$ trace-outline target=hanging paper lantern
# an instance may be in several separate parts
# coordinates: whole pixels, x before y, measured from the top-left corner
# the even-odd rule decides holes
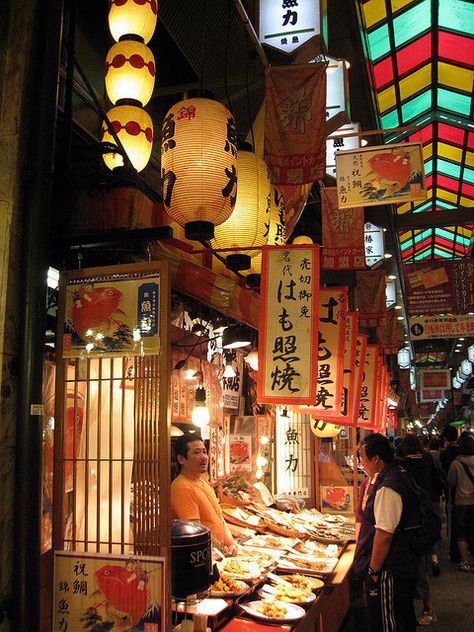
[[[150,49],[143,43],[131,40],[124,40],[113,45],[107,55],[105,67],[105,84],[108,97],[113,104],[132,101],[139,105],[143,106],[148,103],[152,95],[155,78],[155,64],[153,55]]]
[[[215,239],[211,242],[214,249],[229,248],[242,249],[266,245],[265,223],[268,219],[270,200],[270,183],[267,166],[264,161],[253,152],[249,144],[242,144],[245,149],[239,149],[237,155],[237,168],[238,178],[237,197],[234,210],[230,218],[215,229]],[[245,254],[231,254],[226,257],[226,267],[233,270],[249,270],[251,258],[257,256],[261,251],[252,249]]]
[[[275,186],[271,185],[270,209],[265,226],[265,233],[267,237],[267,245],[282,245],[286,244],[285,213],[285,205],[283,196],[280,190]],[[251,263],[251,267],[246,277],[246,282],[249,287],[258,287],[260,284],[260,279],[262,259],[260,251],[257,256],[253,257]]]
[[[139,107],[127,105],[122,105],[112,108],[108,113],[108,117],[134,168],[139,172],[147,165],[151,154],[153,139],[153,126],[151,118],[146,111]],[[119,152],[104,154],[103,159],[108,168],[113,169],[124,165],[123,156]],[[102,128],[102,142],[116,144],[104,121]]]
[[[224,222],[230,217],[235,204],[237,188],[237,151],[234,119],[226,107],[213,99],[191,96],[171,107],[164,120],[162,132],[162,171],[163,201],[168,215],[185,229],[186,238],[194,240],[210,240],[214,235],[214,227]]]
[[[314,243],[311,237],[305,235],[301,235],[296,237],[292,240],[292,244],[298,245],[307,244],[309,245]]]
[[[404,348],[400,350],[399,351],[397,356],[398,364],[399,368],[404,369],[409,369],[411,364],[411,357],[409,349],[405,348]]]
[[[110,0],[108,17],[110,33],[116,42],[125,37],[132,35],[136,36],[142,40],[146,44],[151,38],[155,30],[157,19],[157,0]]]
[[[338,436],[342,426],[335,425],[327,422],[323,420],[318,420],[312,417],[310,424],[311,429],[314,434],[319,438],[332,438]]]

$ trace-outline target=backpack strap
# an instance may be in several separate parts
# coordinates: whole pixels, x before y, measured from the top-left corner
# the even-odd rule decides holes
[[[474,477],[471,472],[469,467],[464,462],[460,461],[459,462],[462,466],[471,482],[474,486]]]

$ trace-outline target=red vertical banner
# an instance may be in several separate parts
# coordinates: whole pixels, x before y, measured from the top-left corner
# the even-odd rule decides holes
[[[368,344],[365,357],[358,418],[357,426],[363,429],[375,430],[375,421],[374,417],[376,400],[376,384],[378,357],[378,346],[373,344]]]
[[[265,160],[270,170],[271,180],[273,184],[302,184],[314,182],[324,176],[326,159],[326,65],[312,63],[298,66],[275,66],[267,69],[265,79]]]
[[[366,269],[364,242],[364,208],[352,208],[338,209],[337,188],[321,188],[322,236],[322,269],[341,270]]]
[[[356,348],[354,368],[354,392],[350,409],[350,415],[351,425],[357,425],[359,413],[362,385],[364,374],[365,359],[367,346],[367,335],[363,334],[358,334],[356,338]]]
[[[262,266],[259,334],[259,368],[257,380],[257,395],[259,403],[306,404],[314,403],[316,397],[317,381],[317,355],[313,350],[318,333],[319,293],[319,246],[311,245],[293,245],[291,246],[264,246],[262,250]]]
[[[301,412],[307,413],[315,416],[319,419],[331,419],[340,415],[342,400],[344,361],[345,331],[345,322],[344,315],[347,310],[347,287],[325,287],[320,289],[318,344],[317,356],[318,360],[317,391],[315,402],[307,408],[300,407]]]
[[[386,297],[386,291],[385,272],[381,270],[357,272],[357,283],[355,293],[356,303],[359,311],[360,325],[364,327],[371,327],[386,326],[387,322]]]
[[[358,420],[352,415],[356,393],[355,385],[358,323],[358,314],[354,312],[347,312],[345,316],[345,335],[344,358],[343,386],[341,412],[335,423],[340,425],[355,426]]]
[[[387,320],[386,325],[377,327],[376,332],[377,341],[386,355],[395,354],[398,352],[398,330],[397,312],[391,308],[386,314]]]

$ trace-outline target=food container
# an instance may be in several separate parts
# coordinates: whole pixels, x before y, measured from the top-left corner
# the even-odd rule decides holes
[[[210,530],[199,522],[192,521],[174,520],[171,525],[171,551],[172,573],[172,596],[178,599],[182,599],[208,589],[214,580],[212,573],[211,538]]]

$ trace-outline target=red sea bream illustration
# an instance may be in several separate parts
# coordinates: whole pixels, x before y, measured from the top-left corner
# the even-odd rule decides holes
[[[99,597],[95,607],[103,606],[106,614],[106,620],[114,621],[114,631],[131,629],[141,621],[147,610],[149,596],[147,575],[138,564],[127,564],[126,566],[104,565],[96,571],[95,575],[99,589],[93,594],[95,598]]]
[[[113,287],[100,287],[90,289],[84,288],[77,291],[73,297],[71,316],[72,325],[77,335],[84,341],[88,341],[90,336],[88,332],[101,333],[105,335],[110,335],[114,325],[120,325],[121,323],[112,317],[117,314],[123,314],[119,307],[120,302],[122,298],[122,292]]]
[[[368,176],[370,178],[374,176],[371,183],[375,189],[385,189],[384,197],[392,195],[404,188],[410,179],[411,169],[410,156],[408,152],[402,150],[398,150],[391,153],[384,152],[373,156],[368,160],[371,170]]]

